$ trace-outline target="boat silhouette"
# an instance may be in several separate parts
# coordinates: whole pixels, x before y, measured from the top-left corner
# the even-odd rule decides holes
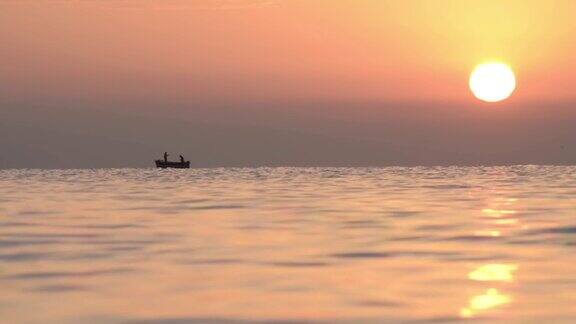
[[[156,167],[159,168],[164,168],[162,169],[170,168],[185,169],[190,168],[190,161],[179,161],[177,162],[173,161],[155,160]]]

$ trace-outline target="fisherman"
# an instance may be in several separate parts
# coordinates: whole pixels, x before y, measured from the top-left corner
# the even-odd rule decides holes
[[[168,157],[169,155],[166,151],[164,154],[164,162],[168,162]]]
[[[185,160],[183,156],[181,155],[179,155],[180,159],[180,160],[181,163],[185,163]]]

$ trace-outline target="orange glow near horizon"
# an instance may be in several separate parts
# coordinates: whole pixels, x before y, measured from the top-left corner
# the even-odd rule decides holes
[[[56,94],[78,92],[90,95],[143,94],[156,93],[159,87],[164,95],[188,99],[202,97],[214,100],[272,99],[277,100],[296,99],[454,102],[475,103],[466,86],[470,68],[490,57],[503,57],[522,74],[523,88],[513,96],[517,101],[574,99],[573,91],[564,85],[576,83],[576,43],[572,32],[576,26],[571,14],[576,11],[576,2],[528,0],[496,1],[423,1],[341,0],[295,1],[277,0],[200,1],[170,0],[158,2],[127,0],[122,2],[106,1],[77,1],[1,2],[0,7],[0,38],[7,40],[0,45],[6,66],[10,66],[3,78],[13,91]]]

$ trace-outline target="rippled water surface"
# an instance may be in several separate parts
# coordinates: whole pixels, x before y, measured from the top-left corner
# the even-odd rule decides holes
[[[576,321],[576,167],[521,166],[484,168],[283,168],[182,170],[128,169],[104,170],[0,170],[0,323],[208,323],[258,321],[377,323],[394,322],[500,321],[530,323]]]

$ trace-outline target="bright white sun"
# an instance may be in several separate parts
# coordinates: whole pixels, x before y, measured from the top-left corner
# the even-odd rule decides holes
[[[507,99],[512,94],[516,87],[516,81],[514,73],[508,65],[501,63],[491,62],[493,63],[485,63],[480,65],[475,68],[470,77],[469,84],[471,90],[478,99],[488,102],[497,102]]]

